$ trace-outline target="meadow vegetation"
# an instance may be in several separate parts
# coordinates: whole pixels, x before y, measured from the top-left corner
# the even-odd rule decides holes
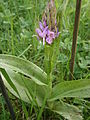
[[[36,34],[35,30],[38,26],[39,21],[42,19],[42,15],[46,5],[47,5],[48,0],[0,0],[0,54],[5,54],[17,56],[26,60],[28,60],[32,62],[44,70],[44,46],[41,44],[39,42],[35,36]],[[69,0],[66,10],[62,18],[62,28],[60,32],[61,37],[60,38],[59,49],[59,53],[57,61],[55,62],[55,66],[53,70],[53,82],[52,86],[53,86],[57,83],[70,80],[69,79],[70,70],[69,68],[71,55],[71,51],[73,35],[74,22],[75,18],[76,0]],[[81,11],[79,29],[77,44],[77,48],[75,61],[74,70],[74,78],[75,80],[80,79],[90,79],[90,54],[89,50],[90,40],[89,42],[90,36],[90,9],[89,4],[90,6],[90,1],[88,0],[82,0],[82,4]],[[38,115],[41,110],[38,106],[34,106],[34,103],[30,104],[26,102],[23,102],[14,96],[8,91],[9,97],[13,106],[16,115],[16,119],[19,120],[26,120],[27,118],[31,120],[37,120]],[[90,120],[90,99],[88,98],[82,99],[84,98],[73,98],[69,97],[71,98],[63,98],[63,101],[71,105],[74,105],[81,110],[81,114],[84,120]],[[43,109],[43,111],[41,117],[40,116],[41,120],[65,120],[65,118],[61,115],[53,112],[49,109]],[[0,93],[0,120],[10,120],[10,114],[7,108],[7,106],[1,92]],[[56,0],[56,7],[59,7],[62,3],[63,0]],[[62,107],[62,102],[61,105]],[[72,120],[74,119],[69,119]],[[75,119],[78,120],[80,119]]]

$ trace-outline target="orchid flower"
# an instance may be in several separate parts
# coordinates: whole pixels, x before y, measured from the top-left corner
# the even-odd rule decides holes
[[[37,35],[38,33],[39,37],[43,38],[43,46],[45,43],[45,39],[47,34],[48,26],[45,27],[45,29],[43,25],[40,21],[39,25],[40,29],[38,28],[36,29]]]
[[[50,13],[51,12],[47,13],[48,12],[44,13],[44,16],[42,22],[39,22],[39,28],[36,29],[37,35],[38,33],[38,38],[44,39],[43,40],[43,44],[44,46],[46,41],[47,44],[52,44],[54,39],[58,37],[60,33],[59,31],[58,33],[58,28],[55,26],[57,26],[56,15],[56,11],[55,13],[56,9],[54,5],[54,0],[51,0],[49,4],[48,5],[47,9],[45,10],[50,11],[52,12]],[[47,14],[49,14],[49,16],[47,19]]]
[[[54,41],[52,40],[55,39],[55,33],[49,30],[48,31],[47,33],[48,37],[47,36],[46,41],[49,45],[50,44]]]

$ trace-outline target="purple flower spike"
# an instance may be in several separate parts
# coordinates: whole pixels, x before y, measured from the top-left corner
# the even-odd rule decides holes
[[[57,31],[50,31],[47,25],[45,28],[43,25],[44,24],[46,25],[46,23],[45,23],[41,24],[43,23],[39,22],[40,29],[38,28],[37,27],[36,31],[38,35],[38,39],[39,37],[42,38],[43,38],[43,45],[45,45],[45,40],[48,44],[52,44],[53,40],[57,37],[59,36],[60,32],[59,33],[57,28]],[[56,34],[56,32],[57,32],[57,33]]]
[[[50,1],[47,5],[43,15],[42,18],[42,22],[39,22],[39,28],[36,29],[36,31],[38,35],[38,37],[42,39],[43,43],[44,46],[46,41],[47,44],[52,44],[56,37],[57,38],[59,36],[60,32],[58,30],[57,25],[56,14],[56,10],[55,1],[54,0],[50,0]]]

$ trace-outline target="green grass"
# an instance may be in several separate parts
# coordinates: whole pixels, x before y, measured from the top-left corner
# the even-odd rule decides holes
[[[38,26],[38,23],[41,18],[43,12],[46,4],[48,0],[0,0],[0,53],[7,54],[11,54],[22,57],[31,61],[39,66],[44,69],[43,56],[44,58],[44,49],[42,45],[40,45],[36,38],[32,36],[35,35],[35,30]],[[76,0],[70,0],[64,15],[63,18],[63,27],[61,32],[60,47],[60,53],[56,62],[56,65],[53,72],[54,83],[52,84],[55,84],[55,82],[61,82],[58,80],[68,80],[69,78],[69,64],[70,60],[72,43],[73,35],[74,20],[75,14],[75,10]],[[90,24],[90,17],[89,12],[90,8],[89,7],[90,3],[89,0],[82,0],[82,6],[80,19],[79,32],[78,36],[77,49],[75,62],[74,73],[74,77],[75,79],[82,78],[90,78],[89,70],[90,68],[90,54],[89,49],[90,41],[90,28],[89,30]],[[89,120],[90,118],[90,112],[89,114],[90,108],[90,104],[89,99],[81,100],[83,99],[65,99],[68,103],[77,105],[82,111],[83,116],[85,120]],[[17,120],[21,119],[26,120],[25,116],[24,111],[22,108],[22,106],[21,102],[17,99],[10,95],[13,106],[15,106],[15,109]],[[0,120],[6,120],[10,119],[10,115],[7,108],[2,96],[0,94]],[[31,120],[35,119],[36,120],[40,109],[36,107],[33,107],[33,102],[31,106],[25,103],[26,108]],[[52,112],[48,110],[44,110],[41,119],[54,120],[64,120],[62,117],[52,113]],[[61,0],[57,0],[57,4],[59,7]],[[15,100],[16,99],[16,103],[14,102]]]

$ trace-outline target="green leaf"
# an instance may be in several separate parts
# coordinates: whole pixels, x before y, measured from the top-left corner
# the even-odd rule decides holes
[[[18,93],[17,95],[17,93],[8,82],[8,80],[2,75],[3,80],[5,85],[11,93],[15,95],[17,97],[21,99],[26,102],[31,103],[34,99],[33,100],[33,96],[35,96],[36,101],[34,101],[34,103],[35,105],[37,100],[38,105],[41,106],[45,95],[47,92],[47,87],[42,85],[43,86],[35,84],[35,82],[31,80],[31,79],[24,76],[23,75],[16,72],[11,69],[6,69],[6,71],[10,78],[13,83],[17,89]]]
[[[57,113],[64,117],[65,118],[69,120],[82,120],[82,116],[80,115],[81,111],[76,107],[72,105],[70,105],[66,103],[64,103],[64,102],[60,100],[61,101],[54,101],[53,106],[51,108],[52,111]]]
[[[47,77],[45,72],[38,67],[32,63],[26,60],[21,59],[13,56],[4,55],[0,55],[0,65],[1,71],[5,86],[9,89],[9,91],[17,97],[21,99],[26,102],[31,103],[33,100],[35,105],[38,104],[40,106],[42,105],[43,101],[44,98],[47,93],[49,93],[48,90],[48,85],[46,84],[47,82],[46,77]],[[7,77],[2,71],[2,69],[6,69],[5,70],[7,74]],[[18,95],[17,93],[18,90]],[[15,84],[15,88],[14,86]],[[17,92],[16,90],[17,88]]]
[[[46,85],[47,83],[47,77],[45,72],[37,66],[31,62],[17,57],[9,55],[2,55],[1,53],[0,58],[0,66],[1,68],[5,68],[5,69],[9,68],[15,71],[17,71],[17,72],[22,74],[30,78],[36,83],[40,85]]]
[[[74,97],[89,98],[90,96],[90,80],[88,79],[89,80],[85,79],[86,80],[81,79],[83,80],[80,80],[66,81],[58,84],[53,87],[52,94],[49,100],[50,101],[65,97]]]

